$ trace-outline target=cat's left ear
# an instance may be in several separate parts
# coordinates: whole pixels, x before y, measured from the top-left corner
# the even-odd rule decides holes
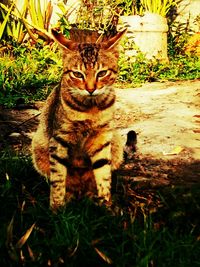
[[[66,38],[65,37],[62,33],[60,33],[54,29],[51,29],[51,32],[54,38],[54,39],[62,48],[71,50],[72,51],[77,50],[77,43],[71,40],[69,40]]]
[[[106,41],[105,40],[102,44],[101,42],[101,47],[104,49],[108,50],[112,49],[117,46],[119,42],[124,35],[126,33],[127,29],[122,30],[124,31],[119,32],[114,36]]]

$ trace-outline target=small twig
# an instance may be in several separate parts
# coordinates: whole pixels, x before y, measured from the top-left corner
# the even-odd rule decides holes
[[[29,121],[38,117],[41,113],[41,111],[39,114],[35,115],[32,117],[24,121],[18,125],[16,126],[19,127],[23,125]]]
[[[132,192],[131,191],[131,196],[133,196],[137,198],[137,199],[146,200],[144,201],[149,200],[147,198],[140,196]]]

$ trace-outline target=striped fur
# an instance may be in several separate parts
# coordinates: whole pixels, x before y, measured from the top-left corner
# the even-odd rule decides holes
[[[89,194],[97,192],[98,196],[106,200],[110,200],[111,174],[112,169],[118,168],[122,160],[123,150],[113,124],[113,119],[115,95],[112,85],[116,79],[117,71],[117,62],[118,56],[117,45],[124,32],[120,32],[109,40],[99,43],[79,43],[68,40],[61,34],[53,31],[54,37],[63,49],[63,76],[60,85],[55,88],[49,96],[42,111],[39,125],[32,142],[32,150],[34,166],[42,175],[48,177],[50,181],[50,206],[54,209],[64,205],[66,196],[66,190],[78,194],[82,191]]]

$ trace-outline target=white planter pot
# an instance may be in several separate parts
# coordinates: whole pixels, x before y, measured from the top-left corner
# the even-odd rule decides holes
[[[120,17],[123,27],[128,27],[127,35],[130,41],[132,39],[141,52],[149,59],[153,59],[154,58],[162,60],[168,60],[167,53],[167,35],[168,27],[166,18],[163,17],[157,14],[147,13],[143,16],[136,15],[130,16],[122,16]]]

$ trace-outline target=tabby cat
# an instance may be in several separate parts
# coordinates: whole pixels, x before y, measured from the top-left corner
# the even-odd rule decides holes
[[[106,201],[110,201],[111,177],[111,171],[117,169],[121,164],[123,157],[123,148],[121,144],[121,140],[114,129],[113,120],[115,97],[114,90],[112,86],[117,76],[118,44],[125,31],[119,32],[113,37],[103,41],[89,42],[78,42],[67,39],[60,33],[55,30],[51,30],[54,38],[63,50],[63,73],[60,85],[55,88],[48,97],[40,117],[40,123],[32,141],[32,152],[34,165],[38,172],[49,178],[50,184],[50,205],[53,210],[65,204],[67,186],[74,186],[95,181],[95,186],[91,186],[92,190],[96,188],[98,196]]]

